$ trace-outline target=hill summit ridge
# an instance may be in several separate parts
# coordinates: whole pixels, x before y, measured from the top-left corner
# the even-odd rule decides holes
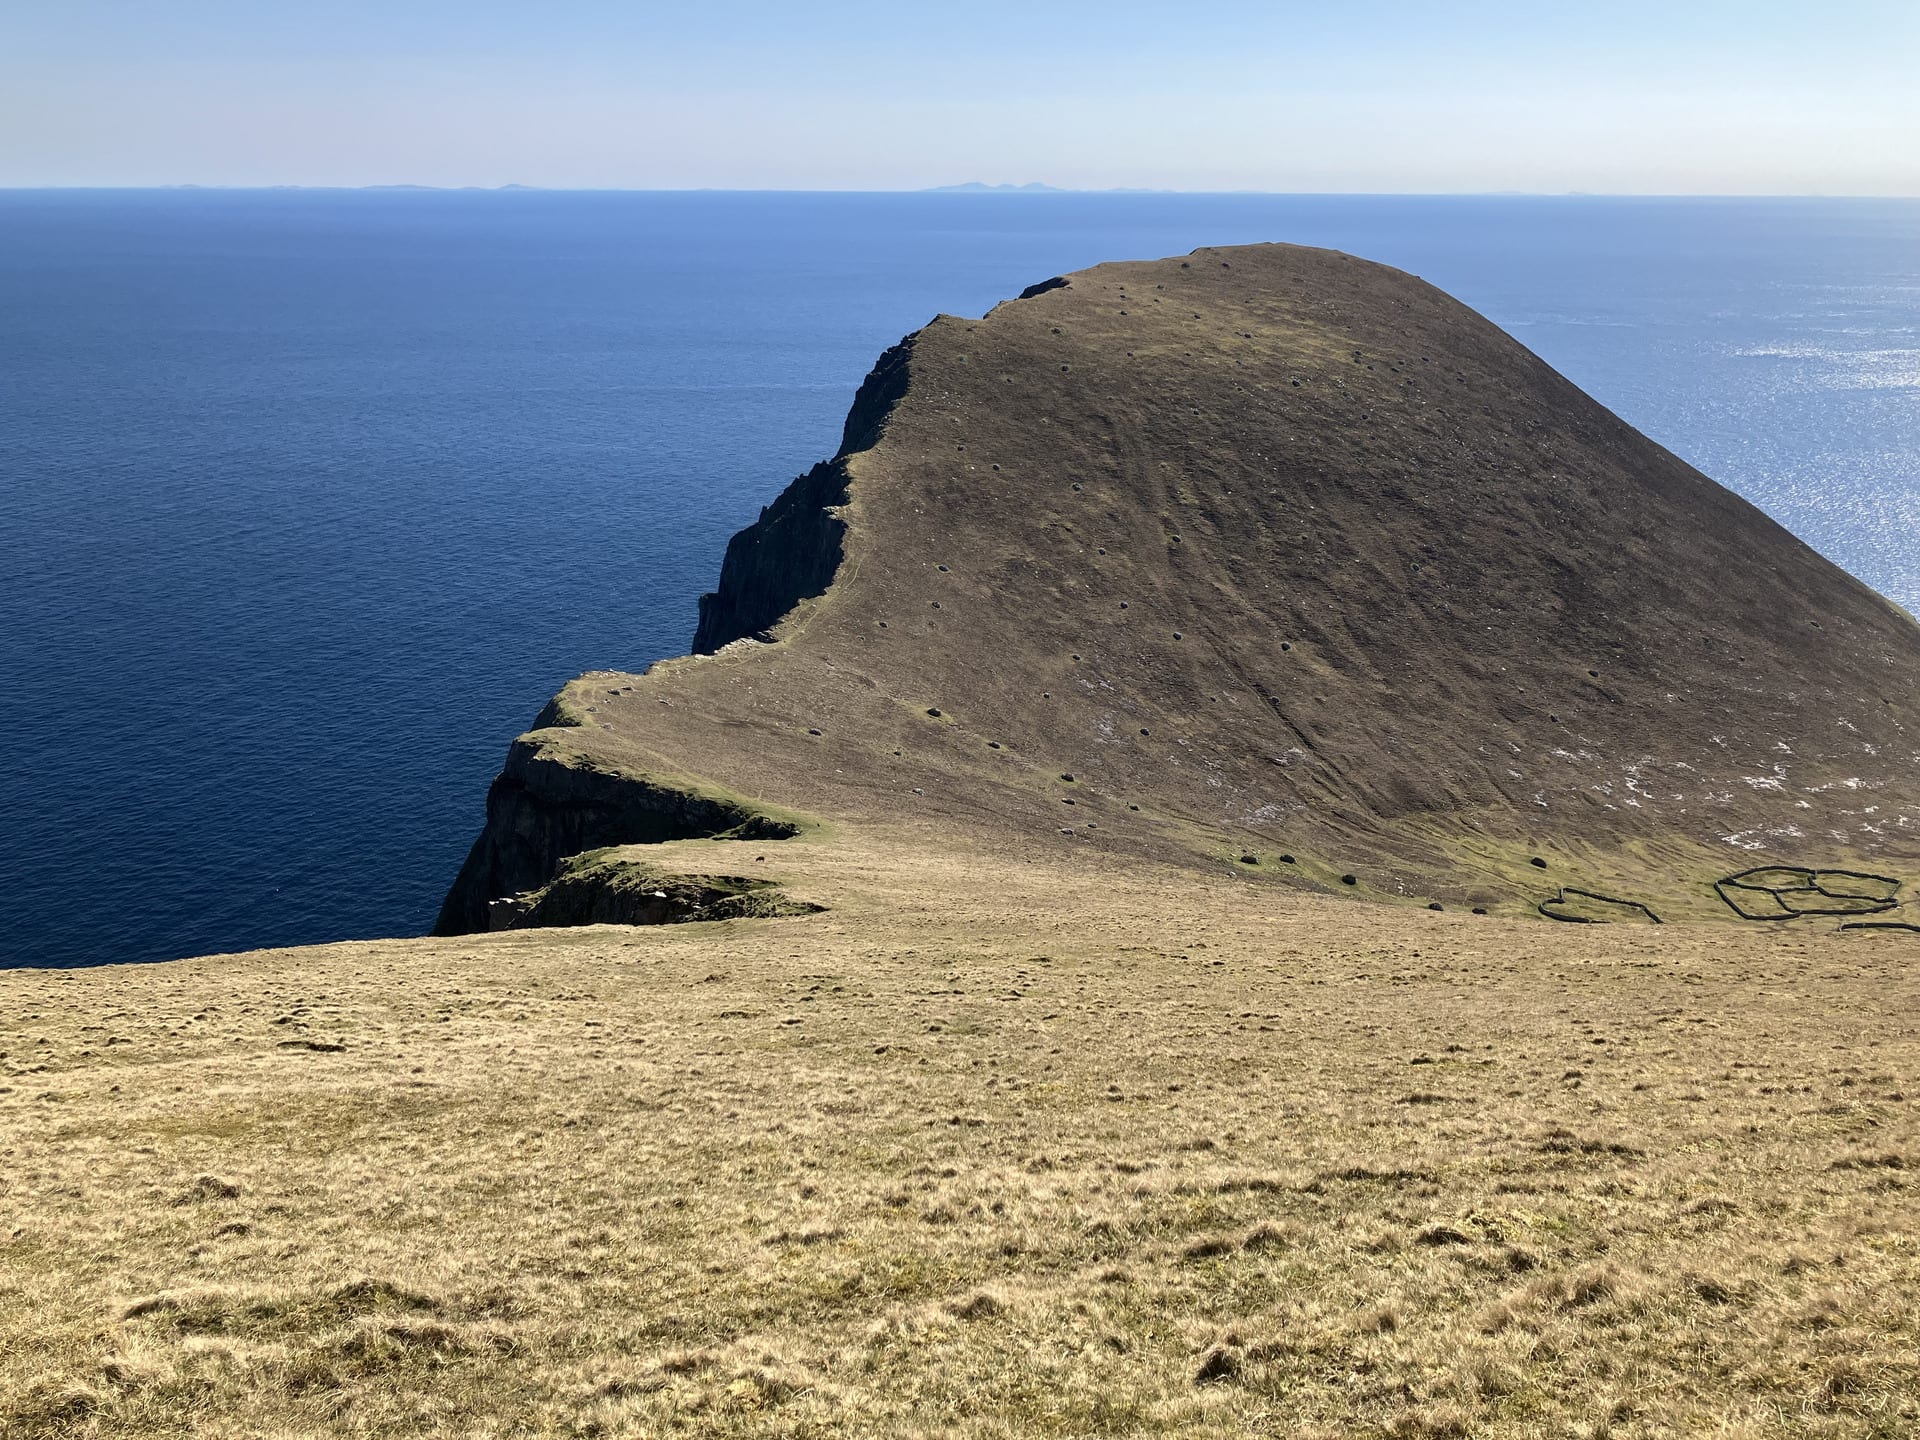
[[[511,751],[483,831],[439,921],[442,932],[487,928],[494,904],[548,883],[572,854],[665,839],[858,827],[903,847],[986,845],[1005,853],[1232,867],[1252,880],[1427,904],[1535,911],[1567,920],[1636,918],[1601,902],[1613,896],[1658,919],[1728,917],[1722,879],[1766,863],[1875,873],[1910,857],[1920,810],[1920,626],[1762,514],[1614,416],[1494,325],[1417,277],[1331,251],[1265,244],[1112,264],[1041,282],[977,320],[942,315],[883,355],[855,397],[839,452],[795,481],[731,542],[689,656],[636,676],[598,672],[574,682]]]

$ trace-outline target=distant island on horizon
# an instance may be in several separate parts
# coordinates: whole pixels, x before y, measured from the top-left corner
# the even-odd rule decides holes
[[[1039,182],[1021,184],[1001,183],[993,184],[977,181],[969,181],[964,183],[927,187],[919,193],[950,194],[1056,194],[1079,193],[1128,194],[1169,194],[1178,192],[1147,187],[1110,187],[1094,190],[1055,186]]]

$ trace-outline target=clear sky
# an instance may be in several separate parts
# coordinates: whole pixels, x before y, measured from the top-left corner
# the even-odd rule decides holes
[[[972,180],[1188,190],[1920,194],[1920,0],[1311,0],[1156,0],[627,0],[18,0],[0,7],[0,185],[529,184],[557,187],[898,189]]]

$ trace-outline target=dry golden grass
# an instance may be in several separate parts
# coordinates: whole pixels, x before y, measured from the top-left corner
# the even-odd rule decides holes
[[[857,835],[776,847],[766,866],[716,843],[664,847],[686,869],[773,871],[832,910],[806,918],[362,944],[79,973],[1,972],[0,1434],[40,1435],[754,1435],[1588,1437],[1908,1436],[1920,1431],[1920,1252],[1915,1245],[1920,992],[1914,937],[1729,927],[1578,927],[1312,900],[1241,878],[898,851]]]

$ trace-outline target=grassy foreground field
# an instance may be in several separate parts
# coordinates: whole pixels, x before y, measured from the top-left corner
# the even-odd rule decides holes
[[[773,874],[833,908],[811,917],[367,943],[133,968],[1,973],[0,1433],[7,1435],[653,1435],[1893,1437],[1920,1433],[1919,941],[1899,932],[1836,934],[1761,925],[1575,926],[1314,899],[1241,877],[894,847],[855,833],[832,844],[662,846],[688,871]]]

